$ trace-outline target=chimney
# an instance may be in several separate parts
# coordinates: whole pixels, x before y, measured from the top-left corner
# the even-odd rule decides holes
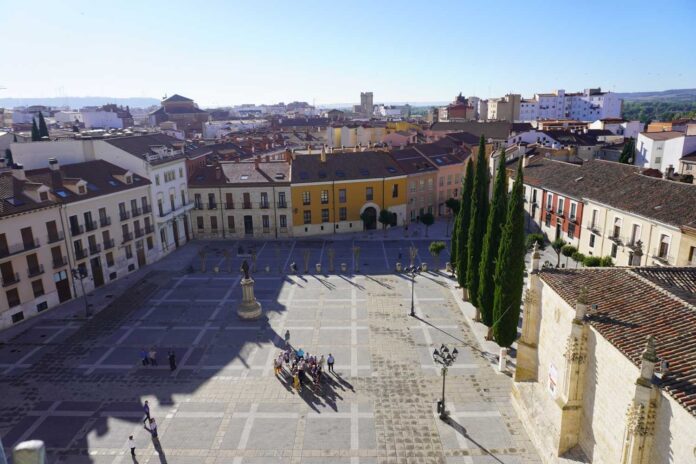
[[[259,170],[259,159],[258,157],[254,157],[254,162],[256,171],[257,170]]]
[[[53,171],[58,171],[59,169],[59,163],[57,159],[53,157],[48,159],[49,169]]]
[[[324,148],[323,146],[320,155],[320,160],[322,163],[326,163],[326,153]]]
[[[222,170],[220,166],[218,164],[215,169],[215,176],[216,180],[220,180],[222,176]]]
[[[26,180],[26,177],[23,165],[18,163],[15,163],[13,167],[12,173],[15,178],[19,180]]]

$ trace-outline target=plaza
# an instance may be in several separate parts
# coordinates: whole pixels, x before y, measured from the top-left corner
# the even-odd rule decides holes
[[[138,463],[206,464],[315,463],[339,464],[406,463],[535,463],[540,461],[509,401],[511,378],[494,370],[491,354],[482,351],[466,321],[454,282],[442,273],[434,272],[436,262],[427,249],[433,239],[374,236],[370,239],[328,241],[320,239],[259,242],[197,242],[186,245],[137,277],[103,309],[88,320],[65,311],[45,314],[0,345],[0,435],[7,452],[19,441],[37,438],[45,441],[50,462],[81,463],[133,463],[126,445],[129,434],[136,438]],[[336,373],[327,375],[320,391],[295,391],[287,379],[274,376],[272,360],[283,347],[286,330],[292,346],[313,354],[334,354]],[[252,275],[255,294],[265,313],[259,321],[241,321],[234,311],[241,299],[239,267],[244,259],[251,263],[252,250],[256,260]],[[441,396],[442,378],[431,353],[444,342],[461,353],[447,374],[448,423],[440,420],[434,407]],[[394,272],[395,262],[409,263],[409,247],[418,249],[415,264],[427,263],[430,270],[417,276],[414,289],[415,317],[410,317],[411,283],[410,275]],[[159,426],[159,441],[153,441],[143,426],[142,404],[147,399]],[[154,346],[160,365],[142,366],[139,352]],[[171,372],[165,358],[171,349],[177,356],[178,368]],[[293,262],[301,270],[297,276],[287,274]],[[441,257],[442,264],[448,260],[446,250]],[[306,258],[309,272],[303,272]]]

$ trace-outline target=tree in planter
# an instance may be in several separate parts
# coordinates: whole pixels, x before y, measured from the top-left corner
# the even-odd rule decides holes
[[[428,230],[430,226],[432,226],[435,220],[434,215],[431,213],[425,213],[420,216],[420,222],[424,224],[426,228],[425,237],[428,237]]]
[[[613,267],[614,265],[614,263],[611,257],[612,256],[605,256],[600,259],[600,267]]]
[[[568,267],[568,260],[572,255],[578,251],[577,248],[569,244],[567,244],[562,247],[561,252],[567,259],[566,260],[566,267]]]
[[[39,112],[39,121],[38,126],[40,138],[47,137],[49,137],[49,132],[43,115],[42,112]]]
[[[526,252],[524,240],[524,229],[525,219],[524,215],[523,178],[522,160],[520,160],[514,185],[510,195],[506,220],[500,243],[494,276],[495,288],[493,310],[493,335],[496,342],[502,347],[508,347],[516,340],[522,298],[525,264],[524,259]]]
[[[585,267],[596,267],[600,266],[601,262],[601,258],[596,256],[585,256],[583,263]]]
[[[481,258],[488,214],[488,203],[489,173],[487,160],[485,152],[485,138],[481,135],[474,177],[474,184],[471,199],[470,227],[468,232],[468,258],[466,283],[470,301],[477,309],[476,320],[480,319],[478,299],[479,283],[479,265]]]
[[[39,129],[36,123],[36,120],[32,118],[31,139],[33,141],[40,141],[41,139]]]
[[[464,183],[462,193],[462,200],[459,212],[459,232],[457,240],[456,261],[456,272],[458,282],[463,291],[463,297],[466,298],[466,284],[468,264],[468,234],[471,218],[471,198],[473,190],[474,171],[473,166],[473,162],[469,161],[467,164]]]
[[[392,213],[387,210],[389,209],[382,209],[379,214],[378,220],[382,225],[385,237],[386,235],[386,230],[388,226],[392,224],[393,219],[392,217]]]
[[[635,147],[635,143],[633,138],[628,138],[623,148],[619,158],[619,162],[625,164],[632,164],[633,160],[634,153]]]
[[[460,201],[454,198],[450,198],[446,200],[445,205],[451,211],[451,215],[454,216],[458,213],[460,206]]]
[[[504,153],[499,157],[498,169],[495,178],[492,201],[490,205],[481,258],[479,265],[479,272],[478,307],[481,314],[481,320],[490,329],[486,339],[490,339],[492,334],[491,329],[493,322],[493,304],[495,285],[493,278],[502,229],[505,224],[507,213],[507,175],[505,167],[505,158]]]
[[[557,238],[551,243],[552,249],[556,252],[557,256],[557,261],[556,268],[560,267],[560,261],[561,251],[563,247],[566,243],[565,242],[562,238]]]
[[[529,251],[534,247],[534,243],[538,243],[538,249],[541,250],[545,249],[545,238],[543,234],[539,233],[533,233],[527,235],[526,240],[526,246]]]
[[[578,263],[582,264],[585,258],[585,255],[577,251],[576,252],[572,254],[571,258],[575,261],[576,265],[575,267],[577,268],[578,264]]]
[[[446,248],[446,244],[441,241],[430,242],[432,243],[429,246],[429,250],[431,254],[436,260],[436,270],[440,270],[440,255],[442,251]]]

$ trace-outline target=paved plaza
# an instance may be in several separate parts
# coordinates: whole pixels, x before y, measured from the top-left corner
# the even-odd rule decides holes
[[[135,435],[138,463],[205,464],[317,463],[336,464],[409,463],[496,463],[515,464],[540,462],[509,401],[511,378],[492,369],[492,357],[480,349],[453,294],[453,281],[441,274],[430,271],[415,278],[416,318],[410,317],[411,279],[392,270],[399,256],[408,264],[409,246],[418,247],[416,262],[436,263],[427,250],[431,239],[392,239],[359,241],[193,242],[166,259],[173,264],[154,266],[89,321],[50,311],[0,347],[0,435],[8,452],[16,442],[36,438],[46,441],[50,462],[81,463],[131,463],[127,437]],[[287,379],[274,376],[272,361],[283,345],[285,331],[290,332],[290,344],[307,352],[336,356],[335,375],[328,375],[320,392],[305,388],[298,394]],[[256,254],[255,293],[265,312],[261,321],[243,322],[234,313],[241,298],[239,266],[253,248]],[[439,420],[434,407],[441,394],[442,379],[431,352],[443,342],[461,352],[447,376],[447,404],[452,420],[446,423]],[[159,426],[159,440],[153,441],[143,426],[142,404],[147,399]],[[154,346],[158,352],[159,366],[141,366],[139,351]],[[305,255],[309,253],[310,273],[287,276],[292,261],[303,271]],[[179,368],[171,372],[166,359],[169,349],[176,353]],[[333,254],[335,271],[329,273],[329,254]],[[351,249],[361,247],[358,261]],[[317,274],[314,265],[322,262],[322,272]],[[347,272],[340,272],[340,264],[346,262]],[[194,249],[204,247],[206,252],[199,255]]]

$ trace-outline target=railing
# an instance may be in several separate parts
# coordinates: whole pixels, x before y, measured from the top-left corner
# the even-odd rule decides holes
[[[204,208],[203,204],[201,203],[195,203],[194,208],[198,210],[203,210]]]
[[[150,205],[147,204],[142,206],[142,212],[143,214],[147,214],[151,213],[152,209]]]
[[[53,267],[56,268],[62,267],[66,265],[67,265],[67,257],[63,256],[56,258],[53,259]]]
[[[601,235],[600,232],[599,226],[595,223],[591,223],[591,224],[587,226],[587,229],[591,231],[597,235]]]
[[[553,207],[551,205],[547,205],[546,207],[546,211],[552,211],[553,209]]]
[[[40,243],[38,239],[33,239],[33,241],[26,243],[22,243],[10,246],[0,249],[0,258],[8,257],[9,256],[26,251],[32,250],[39,247]]]
[[[654,249],[652,254],[654,259],[664,264],[670,265],[674,262],[674,258],[673,257],[669,255],[669,249],[668,251],[663,253],[659,248],[655,249]]]
[[[226,201],[224,208],[228,210],[233,209],[234,209],[234,203],[227,203]]]
[[[136,217],[141,215],[142,214],[142,210],[140,208],[136,207],[135,208],[131,208],[131,211],[132,217]]]
[[[52,244],[50,243],[55,243],[64,239],[64,234],[62,231],[58,231],[54,234],[49,234],[47,237],[47,243]]]
[[[130,216],[130,212],[126,211],[121,211],[120,214],[120,220],[123,221],[130,219],[131,215]]]
[[[84,226],[80,225],[76,225],[78,226],[72,226],[70,227],[70,231],[72,236],[76,236],[81,234],[84,233]]]
[[[635,251],[636,250],[639,248],[638,242],[640,242],[640,240],[639,239],[635,239],[631,238],[633,239],[628,240],[625,242],[625,246]]]
[[[2,276],[2,286],[5,287],[16,284],[20,281],[20,278],[18,273],[14,273],[14,275],[11,275],[7,277]]]
[[[207,205],[207,209],[209,210],[213,210],[217,209],[217,203],[210,203],[210,201]]]
[[[124,244],[132,240],[133,238],[133,234],[130,232],[124,232],[123,235],[123,239],[122,243],[124,243]]]
[[[696,266],[696,259],[692,259],[692,260],[687,261],[686,266],[688,267],[692,267]]]
[[[268,202],[261,202],[260,205],[260,209],[268,209],[270,207]]]
[[[135,237],[139,238],[143,236],[144,234],[144,229],[137,228],[134,232],[135,232]]]
[[[244,202],[242,208],[245,209],[252,209],[252,204],[249,202]]]
[[[622,237],[618,234],[613,233],[607,238],[612,241],[618,245],[622,244],[623,242]]]
[[[97,244],[95,244],[89,246],[89,251],[90,255],[94,255],[99,253],[101,250],[101,245]]]
[[[154,233],[154,226],[149,224],[146,224],[145,227],[145,232],[146,234],[150,234]]]
[[[106,250],[110,249],[114,247],[115,243],[113,238],[109,238],[111,239],[104,240],[103,243],[103,249]]]
[[[97,229],[98,227],[97,222],[95,221],[86,221],[85,223],[85,227],[86,231],[92,231]]]
[[[278,208],[282,209],[286,209],[287,207],[287,203],[285,202],[279,202],[277,206]]]
[[[77,260],[85,259],[88,255],[87,249],[83,248],[79,249],[76,249],[75,251],[75,255]]]
[[[577,220],[577,219],[576,215],[573,215],[571,214],[568,219],[572,222],[576,222]]]
[[[39,264],[38,266],[34,267],[29,267],[27,271],[27,274],[28,278],[31,278],[41,274],[44,273],[44,268],[43,264]]]
[[[111,225],[111,218],[108,216],[104,216],[106,217],[100,217],[100,221],[99,219],[100,225],[102,227],[106,227]]]

